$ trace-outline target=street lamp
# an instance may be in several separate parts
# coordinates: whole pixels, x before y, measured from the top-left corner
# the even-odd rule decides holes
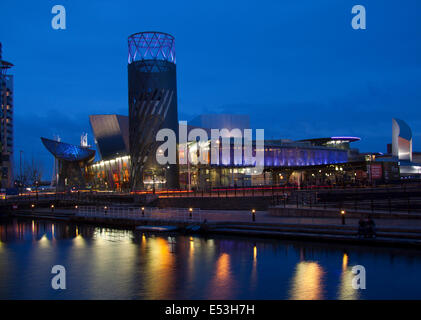
[[[54,204],[51,204],[50,208],[51,206],[51,212],[54,212]]]
[[[192,219],[192,216],[193,208],[189,208],[189,218]]]
[[[142,216],[144,216],[145,212],[145,208],[143,207],[141,208],[142,212]]]
[[[251,210],[252,216],[252,220],[254,223],[255,220],[255,216],[256,210],[254,209]]]
[[[36,194],[36,199],[38,202],[38,187],[39,183],[37,179],[35,182]]]
[[[342,224],[343,225],[345,225],[345,219],[346,211],[345,210],[341,210],[340,214],[341,212]]]

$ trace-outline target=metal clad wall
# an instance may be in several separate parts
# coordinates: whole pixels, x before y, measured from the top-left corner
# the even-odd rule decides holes
[[[133,62],[128,65],[129,101],[129,138],[131,162],[131,172],[130,177],[132,190],[138,190],[143,188],[143,175],[146,169],[157,166],[155,159],[157,146],[156,135],[161,128],[168,128],[173,130],[178,137],[178,130],[177,91],[176,82],[176,64],[167,61],[155,60],[143,60]],[[170,165],[166,172],[167,188],[178,188],[179,184],[178,177],[178,165]]]

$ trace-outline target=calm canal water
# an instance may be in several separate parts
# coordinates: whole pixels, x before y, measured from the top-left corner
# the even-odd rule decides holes
[[[201,237],[157,235],[90,226],[27,220],[9,220],[0,222],[0,299],[421,299],[421,251],[414,250],[360,247],[345,245],[229,237]],[[56,291],[51,288],[51,267],[56,264],[65,265],[67,273],[67,290]],[[351,283],[353,275],[351,270],[353,265],[363,265],[366,269],[366,290],[354,290]]]

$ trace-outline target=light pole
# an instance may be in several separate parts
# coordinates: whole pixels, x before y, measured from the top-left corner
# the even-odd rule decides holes
[[[36,193],[36,199],[38,202],[38,184],[39,184],[38,180],[35,181]]]
[[[345,225],[345,217],[346,211],[345,210],[341,210],[340,214],[341,212],[342,221],[342,225]]]
[[[187,160],[188,176],[188,191],[192,190],[191,189],[191,182],[190,169],[189,152],[189,144],[188,142],[186,143],[187,149],[187,156],[186,154]]]
[[[22,176],[22,155],[23,151],[22,150],[18,151],[20,152],[20,166],[19,181],[19,194],[23,193],[22,192],[21,188],[22,184],[23,177]]]

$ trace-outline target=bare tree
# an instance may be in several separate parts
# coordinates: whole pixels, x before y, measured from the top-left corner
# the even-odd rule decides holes
[[[24,160],[22,173],[19,172],[16,177],[16,180],[22,183],[22,186],[29,185],[35,185],[37,181],[38,183],[41,181],[43,174],[43,166],[41,161],[32,157],[32,160],[29,162]]]

